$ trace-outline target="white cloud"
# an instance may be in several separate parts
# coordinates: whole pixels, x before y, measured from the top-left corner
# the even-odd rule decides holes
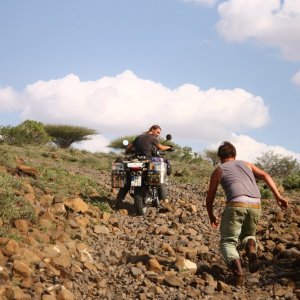
[[[79,143],[75,143],[72,145],[73,147],[78,149],[85,150],[92,152],[103,152],[105,153],[110,151],[112,149],[107,148],[107,146],[110,142],[108,139],[101,135],[95,135],[90,137],[92,138],[89,140],[83,141]]]
[[[263,143],[259,142],[248,136],[242,135],[234,135],[233,133],[233,142],[236,146],[238,154],[238,158],[247,160],[246,159],[253,162],[255,159],[263,153],[270,151],[272,151],[275,153],[280,154],[286,156],[291,156],[295,157],[299,162],[300,160],[300,153],[296,153],[288,150],[283,147],[271,145],[267,145]]]
[[[296,85],[300,86],[300,71],[299,71],[292,77],[291,81]]]
[[[12,112],[17,110],[22,109],[22,98],[15,90],[10,87],[6,87],[4,88],[0,88],[0,112]]]
[[[145,130],[153,124],[159,123],[166,131],[175,133],[178,137],[198,139],[207,142],[218,140],[229,135],[233,132],[240,133],[246,130],[259,128],[267,124],[269,120],[268,108],[260,97],[254,95],[242,89],[220,90],[213,88],[206,90],[200,90],[196,85],[186,84],[172,90],[159,83],[138,78],[130,71],[126,71],[114,77],[104,77],[94,81],[82,82],[74,73],[60,79],[47,81],[39,81],[26,87],[19,97],[25,99],[21,115],[23,119],[32,119],[47,123],[71,124],[89,127],[97,130],[101,133],[118,134],[134,134]]]
[[[266,144],[259,142],[248,136],[244,135],[240,135],[232,134],[231,138],[227,139],[236,147],[237,153],[237,159],[248,161],[254,163],[256,158],[269,151],[273,151],[274,153],[286,156],[292,156],[296,158],[300,163],[300,153],[296,153],[279,146],[266,145]],[[215,143],[209,148],[216,149],[222,141]]]
[[[217,25],[218,32],[228,41],[233,41],[242,42],[249,39],[254,39],[260,43],[279,48],[283,57],[288,60],[300,61],[300,0],[287,0],[283,1],[277,0],[227,0],[218,5],[218,11],[221,18]]]
[[[70,74],[61,79],[46,81],[39,81],[26,87],[24,91],[19,94],[11,89],[0,89],[0,99],[7,99],[1,101],[0,112],[9,109],[17,109],[21,110],[22,119],[33,119],[44,123],[77,125],[92,128],[98,131],[100,135],[92,136],[91,140],[75,144],[76,148],[92,151],[108,152],[109,136],[118,137],[124,135],[136,134],[146,130],[153,124],[159,123],[163,129],[163,136],[167,133],[173,134],[175,144],[180,139],[199,141],[203,144],[211,144],[223,140],[231,139],[239,147],[239,156],[249,160],[267,149],[274,149],[289,153],[283,148],[267,146],[241,134],[245,131],[262,127],[269,121],[268,107],[264,104],[263,99],[242,89],[220,90],[213,88],[204,91],[195,85],[185,84],[172,90],[159,83],[138,78],[130,71],[126,71],[114,77],[103,77],[98,80],[82,82],[76,75]]]

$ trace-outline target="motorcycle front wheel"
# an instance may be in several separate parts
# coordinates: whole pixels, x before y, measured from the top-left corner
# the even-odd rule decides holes
[[[165,184],[161,184],[158,188],[158,192],[159,200],[163,200],[167,199],[168,195],[167,185]]]

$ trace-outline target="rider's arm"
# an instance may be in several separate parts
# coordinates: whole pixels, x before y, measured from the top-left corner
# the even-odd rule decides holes
[[[134,145],[131,143],[129,143],[126,148],[125,153],[126,154],[130,153],[134,148]]]
[[[164,151],[168,150],[172,148],[171,146],[168,146],[160,144],[155,144],[155,145],[159,150]]]

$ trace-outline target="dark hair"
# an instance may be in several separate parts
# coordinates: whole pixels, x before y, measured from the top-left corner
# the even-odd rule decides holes
[[[162,128],[158,125],[153,125],[148,129],[150,130],[146,131],[148,133],[152,131],[153,130],[161,129]]]
[[[224,141],[219,147],[217,152],[218,156],[222,159],[234,157],[236,157],[236,149],[230,142],[226,141]]]

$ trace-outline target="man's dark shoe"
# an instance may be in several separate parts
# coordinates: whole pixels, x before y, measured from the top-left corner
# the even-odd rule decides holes
[[[244,276],[243,271],[241,266],[241,262],[240,259],[236,259],[232,261],[231,261],[229,265],[230,269],[231,269],[233,276],[233,280],[232,284],[235,286],[243,286],[244,284]]]
[[[249,267],[249,271],[250,273],[254,273],[258,271],[260,266],[259,267],[259,262],[256,249],[256,243],[253,239],[249,239],[246,244],[246,254],[248,258]]]

